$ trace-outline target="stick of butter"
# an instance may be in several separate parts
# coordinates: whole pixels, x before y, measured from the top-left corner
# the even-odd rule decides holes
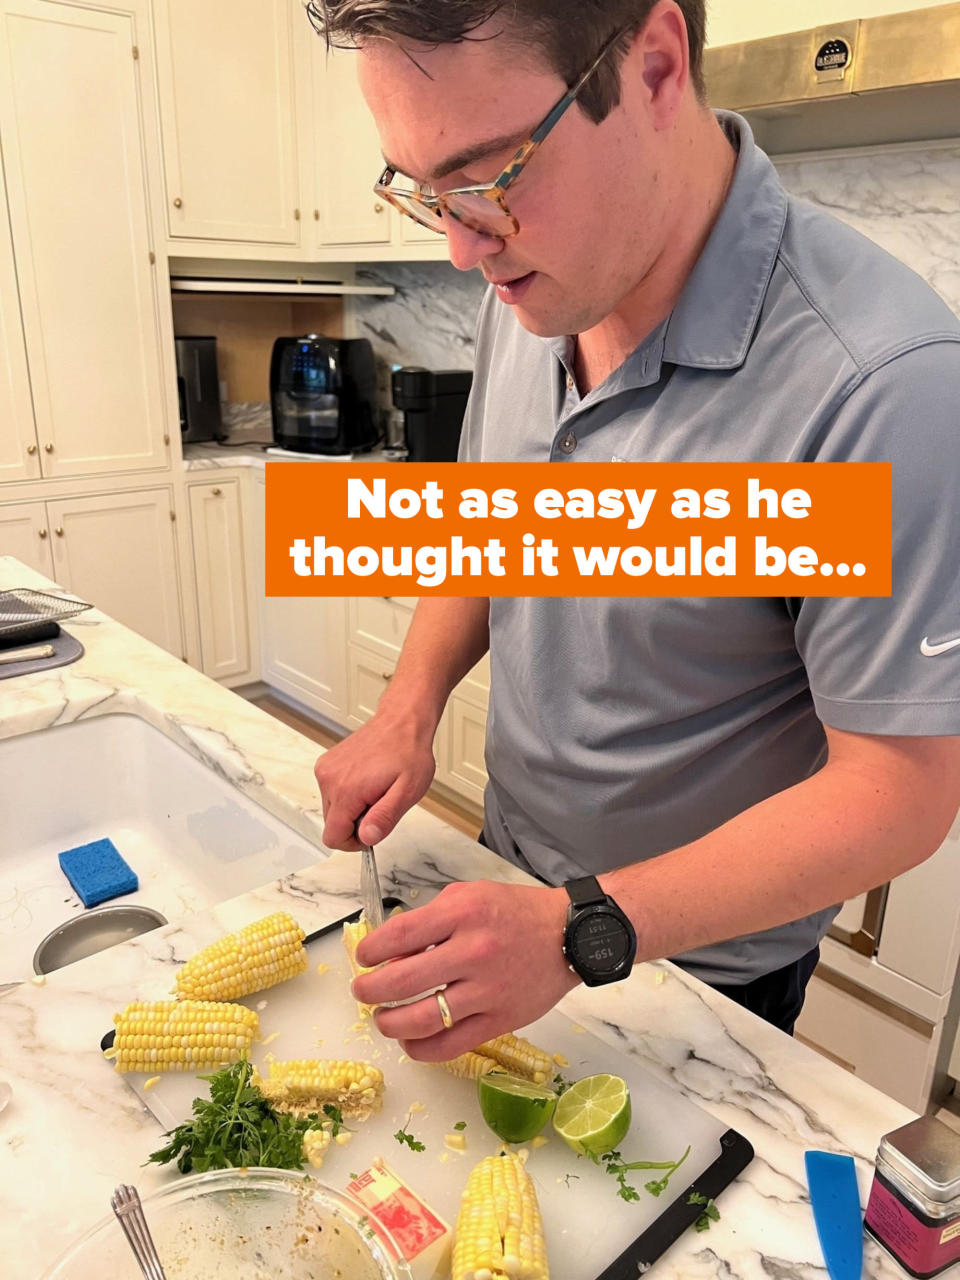
[[[361,1202],[372,1216],[389,1231],[417,1280],[442,1280],[450,1275],[451,1229],[422,1199],[412,1188],[381,1159],[377,1159],[370,1167],[349,1182],[346,1190]]]

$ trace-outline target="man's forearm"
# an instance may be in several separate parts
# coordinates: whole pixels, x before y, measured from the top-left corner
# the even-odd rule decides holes
[[[380,701],[378,713],[419,718],[432,737],[451,691],[480,659],[489,647],[488,598],[423,598],[418,604],[392,680]]]
[[[601,883],[633,920],[638,932],[638,961],[667,956],[781,925],[853,897],[910,869],[938,848],[949,829],[957,802],[956,764],[948,760],[942,772],[912,746],[905,757],[893,739],[877,740],[868,767],[855,757],[833,759],[816,775],[750,808],[707,835],[679,849],[600,877]]]

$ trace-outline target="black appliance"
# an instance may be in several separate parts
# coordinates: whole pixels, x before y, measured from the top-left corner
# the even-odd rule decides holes
[[[278,446],[296,452],[333,455],[369,451],[380,441],[375,412],[376,374],[373,351],[368,339],[333,339],[315,333],[300,337],[280,337],[273,344],[270,374],[270,391],[274,441]]]
[[[392,394],[394,406],[404,414],[404,432],[408,461],[456,461],[462,424],[473,375],[471,371],[433,371],[411,366],[394,369],[392,376]]]
[[[211,336],[182,336],[175,339],[181,437],[184,442],[191,442],[226,439],[221,414],[216,343],[216,338]]]

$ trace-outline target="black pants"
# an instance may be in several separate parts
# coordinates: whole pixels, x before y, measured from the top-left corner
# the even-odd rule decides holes
[[[807,985],[819,960],[820,952],[817,946],[796,961],[743,985],[708,984],[715,990],[792,1037],[795,1023],[802,1009]],[[482,846],[491,848],[482,830],[477,839]]]
[[[743,985],[728,985],[712,984],[715,990],[792,1036],[795,1023],[801,1011],[808,982],[819,960],[819,945],[792,963]]]

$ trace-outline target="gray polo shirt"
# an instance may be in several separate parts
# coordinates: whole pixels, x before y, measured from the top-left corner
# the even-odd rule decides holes
[[[960,635],[960,322],[916,274],[846,225],[788,194],[740,116],[717,113],[740,155],[726,203],[672,314],[606,380],[581,399],[572,383],[571,341],[531,336],[490,290],[481,307],[474,383],[462,437],[461,459],[473,461],[809,461],[876,460],[893,462],[894,594],[885,599],[683,598],[518,598],[490,600],[491,690],[487,737],[486,832],[496,851],[553,883],[647,859],[700,837],[754,804],[812,775],[826,760],[824,724],[853,732],[902,735],[960,735],[960,647],[924,654]],[[820,941],[838,907],[790,924],[675,957],[699,977],[717,983],[742,983],[790,963]]]

